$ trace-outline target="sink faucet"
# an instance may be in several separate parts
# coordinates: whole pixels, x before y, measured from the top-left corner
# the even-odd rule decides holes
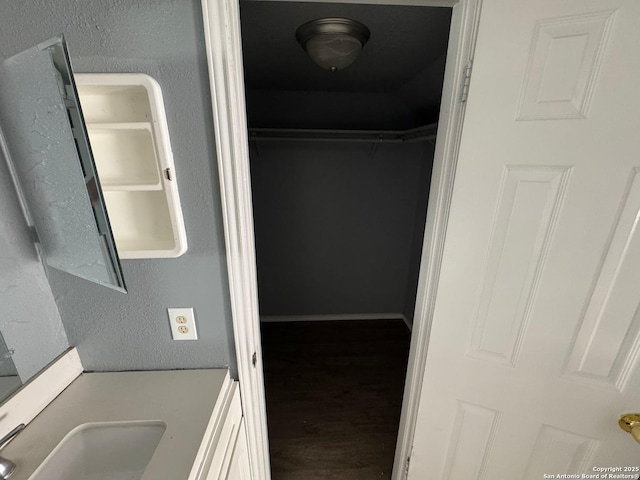
[[[16,464],[13,462],[1,456],[0,457],[0,480],[7,480],[13,474],[16,469]],[[12,439],[25,428],[25,424],[23,423],[17,426],[6,435],[0,439],[0,448],[1,448]]]

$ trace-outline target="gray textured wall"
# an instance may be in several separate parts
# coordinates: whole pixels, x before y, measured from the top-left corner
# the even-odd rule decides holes
[[[85,368],[92,370],[155,369],[210,367],[234,364],[231,321],[214,144],[200,5],[199,0],[96,0],[79,2],[75,0],[33,0],[26,2],[0,1],[0,57],[5,58],[55,35],[65,34],[75,72],[139,72],[149,74],[159,82],[163,91],[189,245],[188,253],[178,259],[126,260],[122,262],[129,295],[123,295],[91,284],[54,270],[49,271],[52,288],[70,343],[78,347]],[[166,308],[171,307],[195,307],[200,340],[193,342],[171,341]]]
[[[420,270],[427,208],[435,150],[434,145],[427,143],[423,143],[423,157],[424,161],[421,164],[421,169],[418,188],[419,194],[414,217],[414,226],[410,256],[410,260],[407,285],[405,292],[405,300],[403,312],[409,324],[413,325],[416,300],[416,294]]]
[[[429,143],[375,145],[360,143],[298,142],[270,141],[251,146],[251,161],[259,287],[260,310],[263,316],[298,315],[404,313],[411,319],[417,278],[433,151]]]

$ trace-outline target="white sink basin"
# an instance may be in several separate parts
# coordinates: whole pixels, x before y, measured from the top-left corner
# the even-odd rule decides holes
[[[136,480],[140,479],[156,448],[166,428],[166,423],[158,422],[125,422],[91,423],[80,425],[67,434],[28,480]]]

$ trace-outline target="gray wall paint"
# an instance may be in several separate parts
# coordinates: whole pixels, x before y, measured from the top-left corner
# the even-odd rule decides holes
[[[359,4],[347,3],[256,1],[240,0],[248,115],[251,127],[382,129],[409,129],[437,121],[443,80],[451,14],[451,8],[421,7],[402,5]],[[309,21],[326,17],[346,17],[361,22],[370,29],[370,38],[350,68],[330,73],[316,66],[296,40],[295,33],[299,26]]]
[[[419,118],[397,96],[385,93],[373,92],[349,92],[307,91],[247,90],[246,95],[250,126],[254,128],[304,128],[327,129],[346,129],[399,130],[412,128],[419,124]],[[281,108],[284,104],[288,108]]]
[[[260,311],[263,316],[386,313],[405,313],[408,296],[414,298],[433,150],[430,144],[381,144],[271,141],[252,145],[251,160],[258,272]],[[416,219],[422,216],[422,225]]]
[[[4,155],[0,148],[0,303],[3,313],[0,317],[0,330],[8,348],[14,350],[13,359],[16,369],[23,381],[27,380],[65,350],[69,345],[57,307],[43,267],[34,246],[14,188]],[[6,353],[0,350],[0,355]]]
[[[414,218],[414,227],[412,241],[407,287],[405,290],[405,300],[403,312],[409,324],[413,326],[416,300],[416,294],[420,270],[426,217],[435,149],[431,143],[423,143],[423,153],[425,160],[421,164],[421,169],[418,190],[420,192]]]
[[[214,142],[200,4],[198,0],[181,1],[167,0],[105,0],[86,2],[71,0],[35,0],[27,2],[13,2],[2,0],[0,4],[0,57],[5,58],[62,32],[67,40],[75,72],[139,72],[149,74],[159,82],[163,91],[189,245],[188,253],[177,259],[123,260],[122,264],[129,294],[124,295],[88,283],[52,269],[49,273],[52,287],[70,343],[77,346],[86,369],[95,370],[161,369],[211,367],[234,364],[232,331]],[[199,337],[196,342],[175,342],[171,341],[166,308],[171,307],[195,307]]]

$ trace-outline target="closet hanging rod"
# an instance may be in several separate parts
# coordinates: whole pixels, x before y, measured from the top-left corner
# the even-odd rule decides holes
[[[321,141],[338,142],[342,141],[372,143],[411,143],[425,141],[436,141],[437,123],[427,125],[402,131],[384,130],[379,131],[367,130],[341,130],[319,129],[288,129],[266,128],[249,128],[249,140],[254,141]]]

